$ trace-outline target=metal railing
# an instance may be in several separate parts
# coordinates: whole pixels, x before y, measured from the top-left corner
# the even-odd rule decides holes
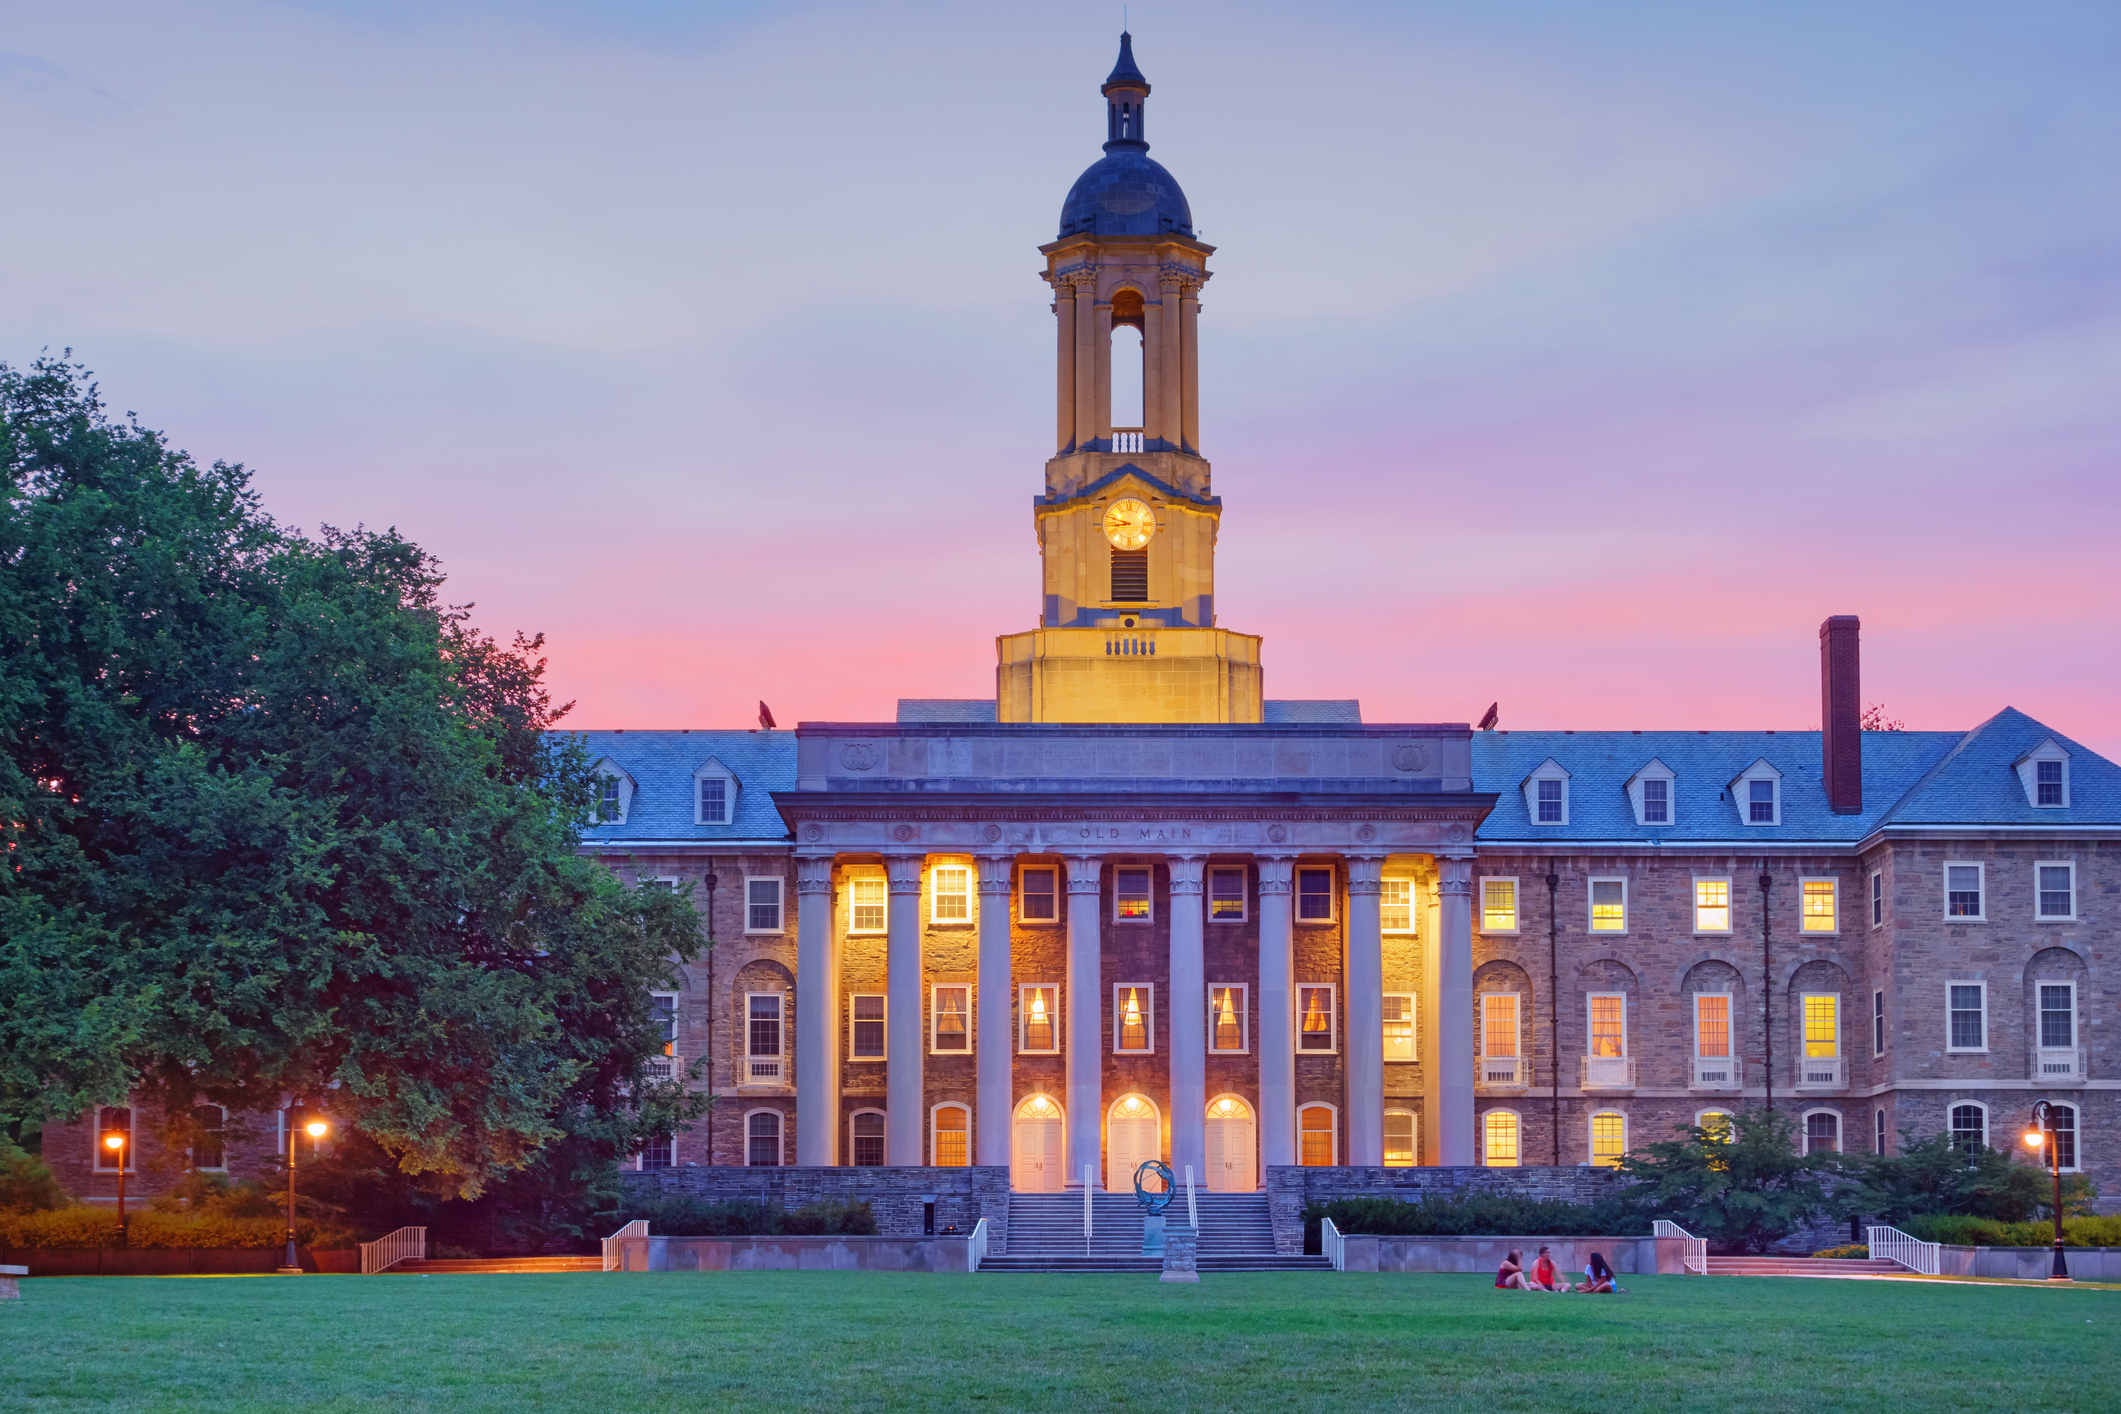
[[[1931,1276],[1939,1276],[1941,1251],[1939,1244],[1925,1242],[1895,1228],[1880,1226],[1867,1227],[1869,1257],[1890,1260],[1919,1274]]]
[[[1637,1084],[1636,1069],[1636,1058],[1629,1056],[1584,1056],[1582,1060],[1582,1072],[1581,1087],[1585,1089],[1618,1090],[1635,1088]]]
[[[1660,1219],[1653,1224],[1653,1235],[1658,1238],[1683,1240],[1683,1271],[1690,1274],[1707,1275],[1707,1240],[1696,1237],[1671,1221]]]
[[[1527,1083],[1523,1078],[1524,1068],[1520,1057],[1483,1057],[1479,1064],[1480,1083],[1485,1086],[1508,1087],[1522,1087]]]
[[[1321,1217],[1321,1251],[1328,1259],[1333,1269],[1337,1271],[1345,1271],[1345,1238],[1329,1217]]]
[[[646,1220],[633,1220],[602,1241],[602,1270],[608,1272],[618,1270],[621,1258],[619,1243],[621,1239],[631,1237],[647,1237],[650,1227]]]
[[[986,1255],[988,1239],[988,1220],[982,1216],[976,1223],[970,1235],[968,1250],[968,1272],[977,1272]]]
[[[425,1260],[427,1228],[422,1227],[403,1227],[375,1241],[359,1244],[362,1274],[380,1273],[404,1260]]]
[[[1741,1088],[1741,1062],[1735,1057],[1697,1057],[1693,1060],[1691,1070],[1691,1089],[1732,1090]]]
[[[1842,1056],[1827,1057],[1800,1057],[1796,1064],[1795,1089],[1826,1089],[1837,1090],[1845,1087],[1845,1062]]]
[[[2035,1078],[2038,1083],[2047,1084],[2080,1082],[2086,1079],[2083,1047],[2067,1048],[2040,1048],[2036,1053]]]

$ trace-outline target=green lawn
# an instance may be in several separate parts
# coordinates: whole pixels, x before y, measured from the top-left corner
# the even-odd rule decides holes
[[[1637,1277],[1615,1298],[1494,1292],[1485,1278],[1327,1273],[1208,1274],[1198,1287],[1162,1286],[1146,1275],[637,1274],[626,1275],[38,1279],[0,1308],[0,1409],[584,1410],[598,1414],[727,1408],[1250,1409],[1591,1410],[1627,1414],[1656,1409],[2121,1410],[2121,1293],[1870,1281]]]

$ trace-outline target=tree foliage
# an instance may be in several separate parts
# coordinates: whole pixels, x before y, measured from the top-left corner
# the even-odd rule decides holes
[[[2043,1216],[2052,1222],[2053,1176],[2036,1164],[2015,1161],[2010,1153],[1983,1145],[1971,1150],[1961,1148],[1948,1131],[1917,1140],[1913,1127],[1902,1128],[1898,1154],[1861,1156],[1849,1202],[1863,1213],[1897,1227],[1917,1215],[1954,1215],[2014,1224]],[[2064,1174],[2063,1213],[2088,1212],[2096,1191],[2084,1175]]]
[[[698,921],[688,900],[623,885],[574,850],[590,792],[582,750],[551,747],[546,729],[561,715],[542,680],[541,637],[497,644],[442,598],[437,561],[392,530],[296,534],[267,518],[240,465],[201,466],[132,419],[110,420],[83,369],[48,357],[25,371],[0,366],[0,848],[0,1121],[70,1114],[124,1097],[180,1132],[198,1101],[269,1114],[291,1097],[310,1097],[377,1145],[400,1170],[471,1196],[568,1134],[582,1161],[605,1163],[680,1119],[689,1102],[678,1087],[643,1087],[642,1062],[658,1048],[646,992],[697,949]]]
[[[1830,1186],[1844,1166],[1839,1153],[1800,1153],[1794,1120],[1783,1111],[1754,1108],[1737,1112],[1726,1127],[1679,1126],[1679,1138],[1645,1144],[1621,1160],[1621,1175],[1635,1184],[1626,1196],[1643,1210],[1670,1218],[1711,1243],[1763,1252],[1777,1240],[1808,1225],[1815,1217],[1840,1210]]]

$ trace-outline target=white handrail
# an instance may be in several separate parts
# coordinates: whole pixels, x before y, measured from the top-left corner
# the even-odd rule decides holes
[[[1345,1271],[1345,1239],[1329,1217],[1321,1217],[1321,1235],[1322,1253],[1328,1258],[1333,1269],[1337,1271]]]
[[[1189,1224],[1197,1234],[1199,1230],[1199,1222],[1195,1194],[1193,1169],[1191,1165],[1185,1165],[1184,1169],[1188,1206]]]
[[[1884,1226],[1867,1227],[1869,1255],[1873,1258],[1882,1258],[1893,1261],[1919,1274],[1933,1276],[1941,1275],[1941,1248],[1939,1244],[1921,1241],[1900,1230]]]
[[[631,1237],[646,1237],[650,1228],[646,1220],[633,1220],[602,1241],[602,1270],[607,1272],[618,1270],[620,1262],[619,1239]]]
[[[407,1226],[399,1229],[375,1241],[359,1244],[363,1274],[376,1274],[405,1260],[425,1260],[427,1228]]]
[[[1683,1251],[1683,1272],[1702,1275],[1707,1275],[1706,1240],[1698,1238],[1669,1220],[1658,1219],[1653,1225],[1653,1235],[1658,1238],[1683,1240],[1685,1244]]]
[[[985,1258],[988,1239],[988,1220],[983,1216],[977,1221],[971,1234],[968,1249],[968,1272],[977,1272],[981,1263]]]
[[[1084,1197],[1083,1230],[1086,1257],[1090,1255],[1093,1229],[1093,1165],[1086,1163],[1083,1167],[1083,1189]]]

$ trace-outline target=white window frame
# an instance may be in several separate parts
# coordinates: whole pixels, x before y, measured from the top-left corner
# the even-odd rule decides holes
[[[1027,1055],[1053,1055],[1061,1053],[1063,1042],[1060,1008],[1061,984],[1034,982],[1020,985],[1018,989],[1019,1003],[1018,1018],[1017,1053]],[[1028,1045],[1028,1024],[1032,1009],[1032,995],[1040,990],[1051,991],[1050,1020],[1052,1044],[1049,1048],[1033,1048]]]
[[[1295,1010],[1291,1033],[1294,1041],[1294,1054],[1299,1056],[1339,1055],[1338,1038],[1338,986],[1332,983],[1299,983],[1294,986]],[[1304,1046],[1301,1027],[1304,1013],[1304,993],[1323,989],[1327,995],[1328,1038],[1329,1046],[1323,1049]]]
[[[1882,989],[1873,989],[1873,1005],[1871,1019],[1871,1029],[1874,1048],[1873,1059],[1884,1057],[1888,1036],[1885,1012],[1885,1002],[1886,992]]]
[[[2079,986],[2076,980],[2069,978],[2036,978],[2031,981],[2033,1008],[2033,1049],[2036,1054],[2042,1051],[2081,1048],[2083,1036]],[[2045,1045],[2042,1021],[2041,989],[2047,987],[2067,987],[2070,993],[2071,1041],[2067,1047],[2049,1047]]]
[[[1620,1057],[1624,1058],[1631,1054],[1629,1049],[1628,994],[1624,992],[1602,991],[1585,993],[1586,1020],[1585,1057],[1595,1055],[1591,1048],[1593,1037],[1592,1003],[1599,998],[1612,998],[1619,1000],[1621,1023],[1621,1048]]]
[[[726,826],[734,823],[737,801],[740,785],[735,773],[722,765],[717,759],[711,757],[692,774],[692,790],[696,826]],[[723,812],[720,818],[708,819],[702,806],[700,782],[710,779],[718,779],[724,782]]]
[[[1111,1040],[1111,1054],[1118,1056],[1143,1056],[1155,1054],[1155,984],[1148,982],[1122,982],[1112,984],[1113,1014]],[[1124,1048],[1120,1045],[1124,1015],[1122,993],[1130,989],[1146,993],[1146,1004],[1144,1008],[1144,1030],[1146,1045],[1141,1048]]]
[[[969,1057],[975,1054],[975,1042],[972,1011],[974,1004],[973,985],[965,983],[935,983],[930,986],[929,1009],[929,1055]],[[938,1046],[941,993],[947,990],[960,992],[964,999],[963,1017],[965,1022],[964,1045],[961,1049],[943,1049]]]
[[[1400,998],[1406,1000],[1409,1031],[1407,1045],[1409,1053],[1403,1056],[1395,1056],[1390,1053],[1390,1041],[1384,1041],[1385,1051],[1383,1058],[1386,1063],[1401,1063],[1418,1062],[1420,1058],[1420,1017],[1417,992],[1386,992],[1382,994],[1385,998]]]
[[[1883,1157],[1888,1151],[1889,1136],[1885,1109],[1881,1106],[1873,1110],[1874,1152]]]
[[[1017,923],[1027,927],[1059,927],[1063,920],[1064,870],[1062,865],[1041,860],[1033,860],[1020,865],[1017,872]],[[1053,917],[1049,918],[1032,918],[1027,915],[1026,907],[1028,875],[1034,870],[1044,871],[1052,878]]]
[[[1113,865],[1112,922],[1119,926],[1151,926],[1155,921],[1154,864],[1129,862]],[[1121,916],[1120,878],[1122,874],[1138,871],[1146,876],[1146,885],[1142,900],[1146,906],[1146,912],[1140,917],[1126,918]]]
[[[1729,936],[1733,931],[1736,909],[1735,900],[1736,892],[1734,879],[1728,876],[1697,876],[1691,878],[1692,897],[1690,903],[1693,920],[1692,934],[1696,936]],[[1722,929],[1702,927],[1701,884],[1724,884],[1726,924]]]
[[[1420,1165],[1421,1149],[1420,1116],[1415,1110],[1402,1105],[1395,1105],[1385,1109],[1383,1113],[1387,1124],[1394,1115],[1403,1115],[1408,1119],[1410,1136],[1410,1160],[1406,1167],[1416,1167]],[[1386,1167],[1402,1167],[1402,1165],[1386,1163]]]
[[[2072,1101],[2053,1101],[2053,1108],[2070,1110],[2072,1114],[2073,1160],[2071,1164],[2060,1166],[2060,1172],[2067,1174],[2085,1172],[2085,1138],[2082,1105]],[[2046,1157],[2043,1153],[2042,1158],[2044,1168]]]
[[[1738,1021],[1735,993],[1727,991],[1701,991],[1694,993],[1690,1008],[1693,1035],[1691,1044],[1692,1058],[1698,1060],[1729,1060],[1735,1067],[1739,1062],[1737,1029]],[[1721,997],[1725,1003],[1726,1053],[1720,1056],[1708,1055],[1701,1050],[1703,1029],[1700,999],[1706,997]]]
[[[629,1161],[634,1171],[652,1171],[645,1161],[647,1153],[652,1146],[657,1146],[667,1149],[669,1160],[668,1165],[658,1165],[656,1169],[677,1167],[676,1152],[676,1134],[673,1133],[658,1140],[651,1140],[632,1155]],[[748,1121],[746,1148],[748,1163]]]
[[[629,773],[609,756],[600,759],[591,769],[590,775],[596,780],[590,823],[590,828],[621,827],[628,823],[631,802],[638,786]],[[617,812],[615,818],[605,819],[602,814],[604,791],[603,781],[614,778],[619,784],[615,803]]]
[[[1516,1059],[1522,1066],[1527,1060],[1524,1050],[1524,994],[1513,990],[1496,989],[1476,993],[1477,1011],[1477,1025],[1475,1041],[1479,1061],[1494,1059]],[[1513,998],[1512,1049],[1508,1056],[1495,1055],[1488,1050],[1486,1042],[1486,1029],[1488,1022],[1488,1011],[1484,1001],[1491,996],[1507,996]]]
[[[1323,1109],[1329,1112],[1333,1120],[1329,1130],[1331,1150],[1327,1167],[1338,1166],[1339,1122],[1341,1115],[1338,1105],[1326,1100],[1311,1100],[1298,1103],[1297,1107],[1297,1162],[1300,1167],[1304,1166],[1302,1148],[1304,1131],[1302,1123],[1303,1113],[1308,1110]]]
[[[1570,823],[1571,774],[1554,759],[1549,757],[1524,778],[1520,786],[1530,826],[1536,829],[1551,828],[1566,828]],[[1542,781],[1560,781],[1560,816],[1558,820],[1544,821],[1539,818],[1538,784]]]
[[[1605,937],[1624,936],[1628,931],[1628,881],[1626,876],[1608,876],[1591,876],[1586,882],[1586,931],[1594,936]],[[1600,928],[1597,923],[1595,897],[1597,884],[1619,883],[1621,890],[1621,909],[1620,928]]]
[[[1671,827],[1676,821],[1676,774],[1654,757],[1625,784],[1633,810],[1636,826],[1644,828]],[[1661,821],[1650,821],[1646,815],[1647,801],[1644,786],[1648,780],[1660,780],[1666,784],[1666,818]]]
[[[1407,926],[1400,928],[1381,925],[1381,933],[1390,936],[1418,936],[1421,905],[1417,879],[1413,875],[1392,873],[1384,875],[1380,882],[1380,918],[1384,916],[1386,910],[1395,906],[1387,902],[1387,891],[1403,884],[1407,893]]]
[[[849,992],[847,1052],[848,1062],[858,1064],[878,1064],[889,1060],[889,1004],[888,993],[882,992]],[[855,1027],[859,1019],[883,1027],[884,1042],[881,1052],[875,1055],[862,1055],[857,1053]],[[857,1018],[855,1002],[872,998],[882,1003],[883,1017],[879,1019]]]
[[[1736,809],[1741,824],[1749,828],[1764,828],[1781,826],[1783,812],[1782,773],[1763,758],[1758,759],[1732,780],[1726,791]],[[1772,783],[1772,818],[1762,821],[1752,820],[1751,782],[1764,779]]]
[[[931,1166],[944,1167],[938,1163],[939,1154],[940,1115],[945,1109],[963,1111],[965,1118],[966,1163],[961,1167],[972,1167],[976,1161],[974,1123],[971,1106],[963,1101],[947,1100],[937,1102],[930,1109],[927,1157]]]
[[[1512,936],[1522,932],[1522,899],[1518,876],[1480,875],[1476,880],[1475,908],[1479,931],[1486,936]],[[1488,883],[1506,883],[1510,886],[1512,926],[1506,928],[1488,927],[1487,887]]]
[[[968,859],[944,858],[929,863],[927,883],[929,926],[937,928],[969,928],[977,925],[977,884],[974,865]],[[958,871],[964,877],[963,891],[946,893],[941,886],[941,878],[944,870]],[[965,912],[963,918],[946,918],[941,915],[943,899],[962,897]]]
[[[884,1145],[884,1159],[888,1161],[889,1128],[887,1111],[874,1106],[866,1106],[851,1112],[849,1117],[847,1154],[850,1167],[864,1166],[855,1163],[857,1136],[855,1132],[855,1122],[859,1117],[874,1114],[882,1123],[885,1131],[882,1141]],[[748,1137],[747,1133],[747,1159],[748,1155]],[[878,1164],[881,1168],[887,1164]]]
[[[776,1120],[778,1136],[778,1159],[785,1160],[788,1151],[787,1118],[779,1109],[768,1106],[758,1106],[744,1111],[742,1132],[743,1152],[743,1166],[748,1167],[754,1166],[751,1159],[751,1122],[754,1116],[761,1114],[772,1114]],[[773,1167],[787,1167],[784,1161]]]
[[[648,994],[652,1001],[668,998],[671,1004],[670,1015],[670,1035],[664,1041],[664,1055],[675,1058],[678,1054],[678,1034],[681,1024],[681,1009],[682,993],[674,990],[651,989]]]
[[[1982,1116],[1982,1146],[1987,1147],[1990,1141],[1992,1117],[1988,1103],[1970,1099],[1961,1098],[1948,1100],[1945,1106],[1945,1131],[1954,1137],[1956,1147],[1957,1129],[1952,1125],[1953,1111],[1963,1106],[1971,1106],[1979,1110]]]
[[[1942,916],[1946,925],[1953,925],[1986,922],[1989,892],[1986,886],[1986,868],[1984,860],[1944,860],[1941,876]],[[1968,867],[1976,869],[1979,883],[1980,910],[1977,914],[1954,915],[1951,911],[1951,869]]]
[[[1843,994],[1834,991],[1812,990],[1798,993],[1794,1019],[1797,1033],[1795,1058],[1800,1066],[1805,1059],[1825,1059],[1825,1057],[1810,1057],[1807,1050],[1808,1000],[1817,997],[1834,999],[1834,1030],[1832,1059],[1843,1059],[1846,1055],[1843,1028],[1845,1024],[1845,1009],[1841,1005]]]
[[[137,1109],[129,1103],[120,1105],[101,1105],[93,1107],[91,1114],[91,1142],[95,1152],[94,1172],[116,1174],[122,1162],[124,1172],[130,1174],[138,1172],[137,1143],[139,1126]],[[127,1112],[125,1145],[118,1164],[108,1161],[109,1150],[103,1143],[103,1129],[101,1114],[104,1109],[121,1109]],[[279,1125],[282,1138],[278,1152],[285,1154],[286,1110],[279,1112]]]
[[[2035,860],[2033,867],[2033,899],[2034,921],[2038,923],[2074,923],[2078,921],[2076,877],[2076,862],[2072,860]],[[2069,879],[2069,911],[2065,914],[2048,914],[2041,911],[2042,897],[2041,870],[2054,868],[2067,869]],[[1984,906],[1986,901],[1986,895],[1984,890]]]
[[[851,937],[866,937],[883,936],[888,933],[889,913],[889,898],[888,877],[883,870],[872,866],[850,866],[843,877],[847,901],[846,934]],[[859,890],[874,886],[882,900],[879,923],[873,927],[856,926],[856,910]]]
[[[744,992],[742,1075],[738,1084],[744,1087],[759,1085],[786,1086],[788,1082],[789,1066],[791,1060],[788,1034],[790,1006],[788,993],[779,989]],[[777,1051],[770,1055],[753,1051],[753,999],[767,996],[777,1002]],[[775,1060],[780,1063],[779,1077],[771,1079],[754,1079],[751,1071],[752,1061]]]
[[[1693,1123],[1696,1128],[1709,1129],[1705,1121],[1712,1116],[1721,1118],[1726,1121],[1726,1134],[1731,1133],[1730,1123],[1734,1112],[1716,1107],[1708,1107],[1696,1112]]]
[[[1593,1110],[1586,1118],[1585,1131],[1588,1163],[1593,1167],[1617,1167],[1618,1160],[1625,1157],[1629,1150],[1629,1118],[1626,1111],[1610,1107]],[[1596,1121],[1603,1117],[1617,1117],[1621,1122],[1621,1147],[1613,1165],[1603,1165],[1599,1163],[1596,1141]]]
[[[1800,876],[1798,894],[1798,932],[1800,936],[1826,937],[1839,935],[1841,916],[1838,893],[1838,878],[1831,876]],[[1808,926],[1810,919],[1804,908],[1807,886],[1824,883],[1828,886],[1828,895],[1831,901],[1833,927],[1829,929],[1816,929]]]
[[[1480,1167],[1494,1167],[1489,1150],[1489,1120],[1491,1116],[1506,1115],[1513,1121],[1516,1152],[1509,1163],[1500,1167],[1525,1167],[1525,1128],[1522,1113],[1507,1107],[1492,1107],[1481,1111],[1478,1116],[1479,1130],[1478,1134]]]
[[[211,1102],[198,1102],[192,1106],[194,1114],[200,1109],[211,1107],[221,1112],[220,1128],[212,1131],[221,1135],[222,1162],[216,1165],[202,1165],[197,1162],[197,1150],[195,1145],[188,1151],[192,1169],[203,1172],[228,1172],[228,1137],[227,1133],[228,1115],[227,1107]],[[129,1142],[127,1152],[130,1157],[131,1146]]]
[[[1243,865],[1216,865],[1207,869],[1207,922],[1241,924],[1249,921],[1249,869]],[[1239,909],[1236,914],[1217,917],[1214,912],[1215,897],[1214,884],[1215,877],[1237,875],[1238,885],[1236,900]]]
[[[1870,926],[1875,929],[1883,926],[1886,912],[1882,870],[1873,870],[1870,874],[1870,895],[1869,900]]]
[[[1820,1114],[1831,1115],[1835,1121],[1835,1139],[1833,1150],[1838,1153],[1846,1152],[1846,1133],[1845,1118],[1839,1110],[1830,1106],[1814,1106],[1803,1111],[1799,1117],[1798,1138],[1801,1147],[1800,1154],[1810,1154],[1809,1122],[1812,1116]]]
[[[1331,864],[1298,864],[1292,872],[1292,920],[1295,926],[1326,927],[1338,923],[1338,872]],[[1324,873],[1327,877],[1325,896],[1328,913],[1325,917],[1301,917],[1305,895],[1302,886],[1305,875]]]
[[[2013,763],[2029,806],[2036,809],[2067,809],[2071,806],[2072,789],[2070,763],[2070,753],[2051,737]],[[2059,803],[2040,805],[2038,798],[2037,762],[2056,761],[2061,764],[2061,799]]]
[[[1207,1006],[1207,1054],[1225,1056],[1250,1054],[1249,1009],[1249,983],[1236,983],[1211,982],[1206,984]],[[1215,994],[1219,989],[1236,993],[1236,1015],[1239,1027],[1240,1046],[1236,1049],[1218,1048],[1215,1043]]]
[[[1946,1021],[1945,1050],[1947,1054],[1982,1054],[1988,1052],[1988,1025],[1987,984],[1985,980],[1948,978],[1945,983]],[[1952,1037],[1953,999],[1953,988],[1970,986],[1979,989],[1981,1042],[1978,1046],[1966,1047],[1954,1045]]]
[[[786,881],[782,875],[747,875],[744,882],[745,935],[777,936],[785,933],[786,913]],[[752,910],[755,906],[752,897],[752,885],[761,882],[770,882],[774,885],[775,897],[774,904],[776,923],[773,927],[754,927]]]

